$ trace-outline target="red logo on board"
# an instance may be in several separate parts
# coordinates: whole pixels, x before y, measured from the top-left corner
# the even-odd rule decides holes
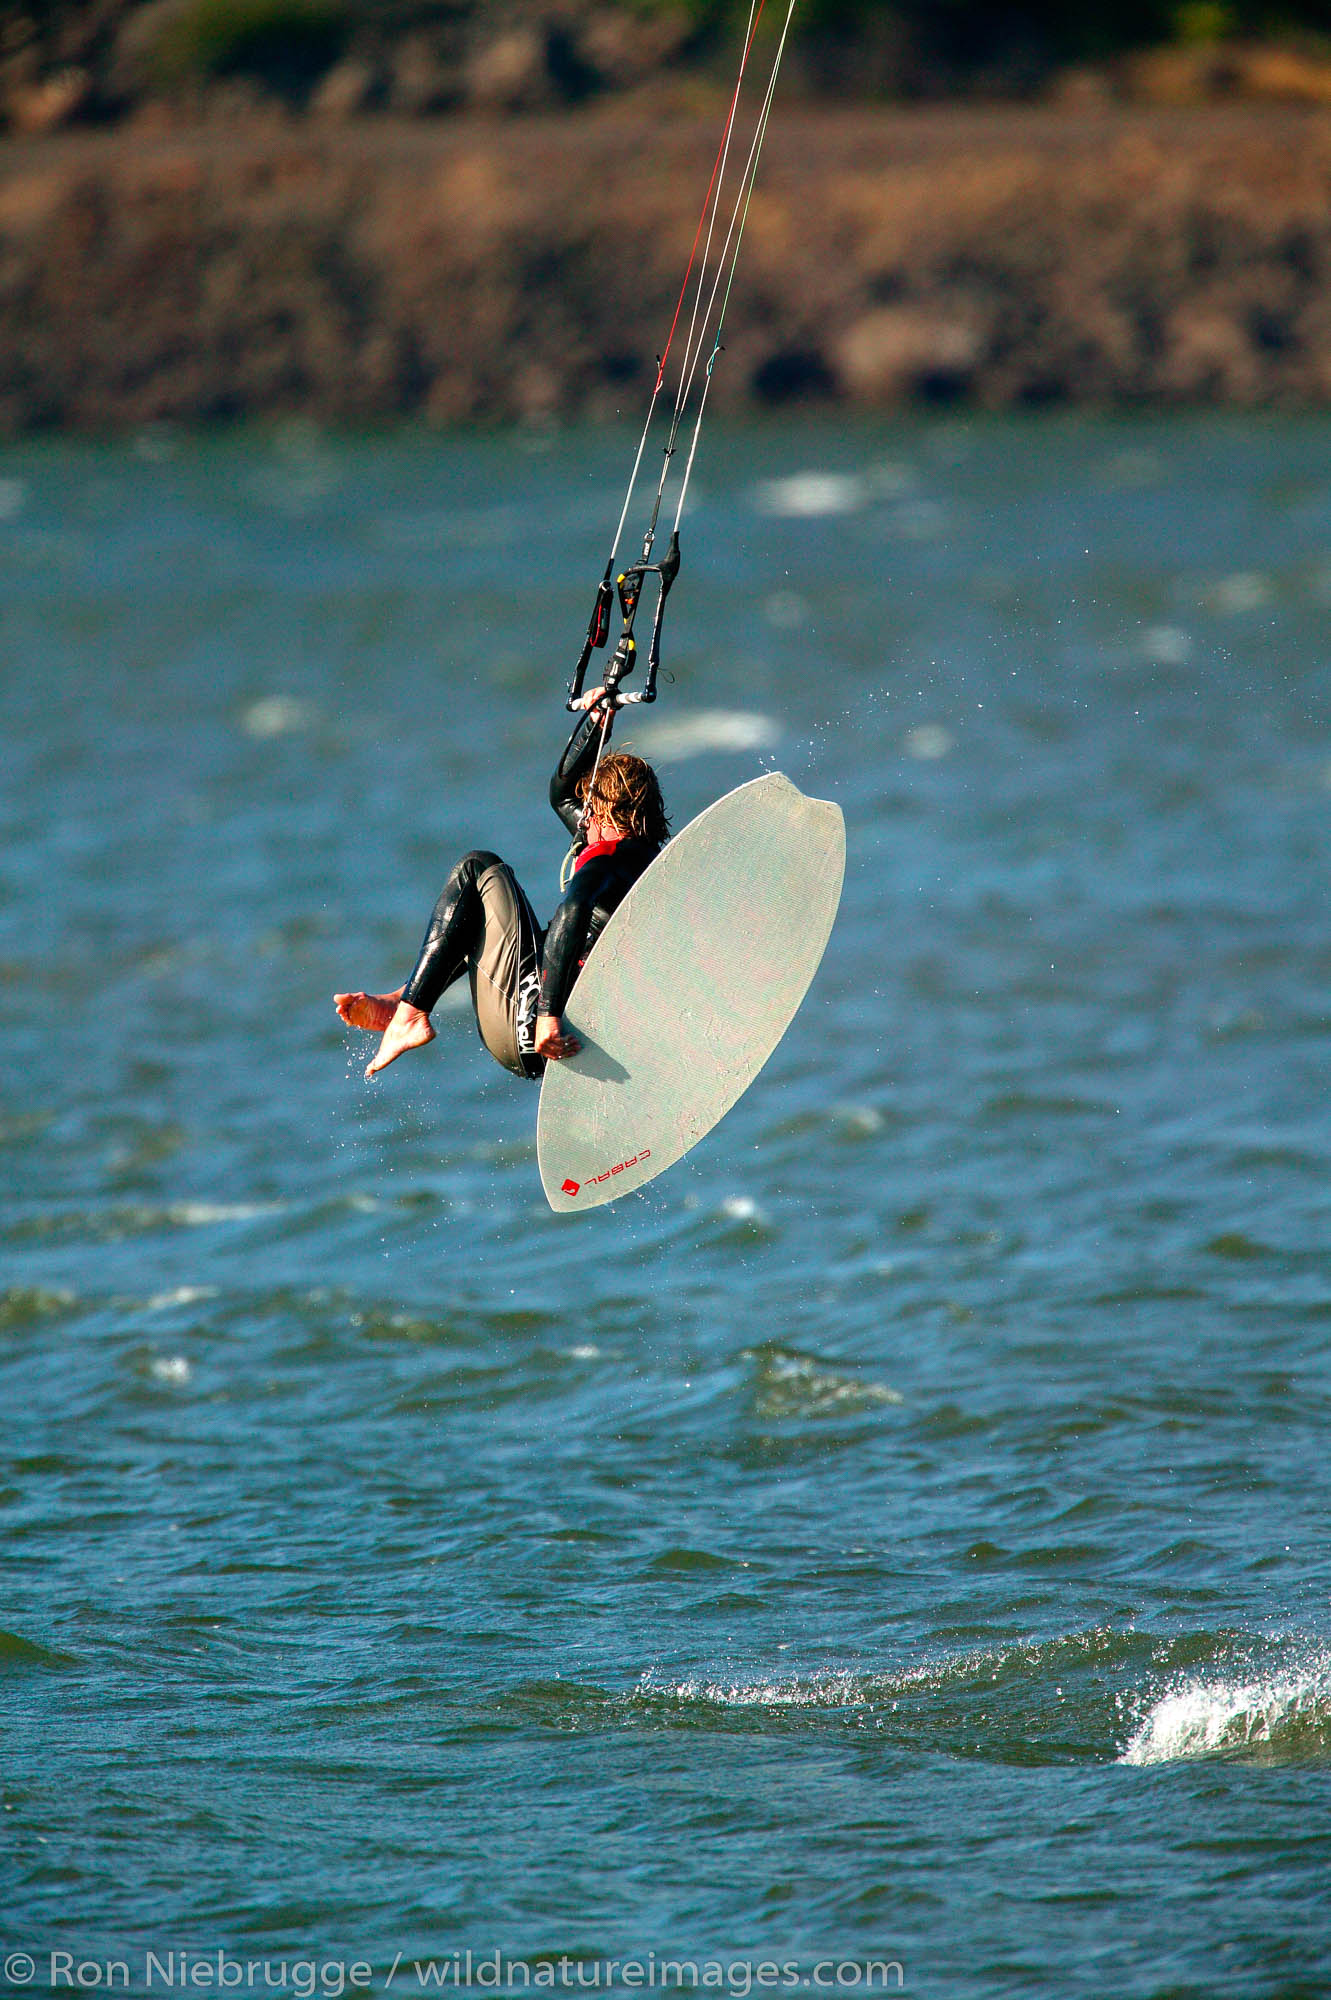
[[[651,1149],[644,1147],[635,1155],[614,1165],[593,1177],[589,1185],[596,1185],[651,1157]],[[570,1178],[565,1178],[560,1191],[571,1198],[579,1193],[582,1184]]]

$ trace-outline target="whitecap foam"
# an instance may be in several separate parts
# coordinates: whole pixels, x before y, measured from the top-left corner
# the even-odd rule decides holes
[[[217,1287],[183,1285],[152,1295],[146,1302],[146,1309],[152,1311],[166,1310],[174,1307],[190,1305],[217,1297]]]
[[[812,1357],[791,1350],[770,1349],[752,1351],[760,1365],[755,1385],[754,1408],[759,1415],[771,1418],[802,1418],[843,1415],[903,1404],[902,1394],[885,1384],[843,1373]]]
[[[732,1196],[724,1199],[719,1206],[718,1214],[728,1220],[750,1222],[757,1226],[764,1226],[768,1219],[756,1201],[750,1196]]]
[[[770,749],[781,739],[781,726],[772,718],[756,712],[719,709],[708,709],[678,720],[634,724],[633,746],[654,763],[678,762],[698,754],[717,751],[746,752]]]
[[[165,1212],[167,1220],[182,1226],[205,1226],[223,1222],[246,1221],[277,1212],[279,1204],[247,1203],[219,1203],[203,1201],[187,1201],[171,1205]]]
[[[301,732],[309,727],[315,719],[315,712],[310,704],[285,695],[271,695],[257,699],[248,705],[241,715],[241,724],[246,733],[255,739],[264,740]]]
[[[807,601],[793,590],[779,590],[769,594],[762,602],[761,610],[766,621],[777,630],[792,631],[808,622],[809,608]]]
[[[1119,1763],[1140,1766],[1210,1757],[1235,1757],[1249,1751],[1272,1758],[1331,1752],[1331,1655],[1317,1654],[1301,1664],[1250,1679],[1187,1679],[1152,1705],[1119,1757]]]
[[[876,1106],[842,1103],[832,1106],[832,1115],[844,1130],[857,1136],[867,1136],[881,1131],[886,1123],[883,1114]]]
[[[1141,636],[1141,649],[1147,660],[1156,665],[1173,667],[1184,666],[1192,656],[1194,645],[1191,635],[1183,628],[1167,624],[1158,624],[1147,628]]]
[[[872,1699],[862,1680],[847,1673],[830,1672],[805,1679],[761,1679],[750,1682],[735,1682],[692,1676],[678,1681],[660,1681],[650,1671],[642,1675],[634,1692],[638,1697],[709,1703],[732,1708],[870,1708]]]
[[[152,1357],[149,1366],[149,1371],[153,1378],[173,1386],[185,1386],[192,1378],[192,1368],[186,1357],[178,1355]]]
[[[17,1285],[0,1289],[0,1329],[26,1325],[39,1319],[66,1312],[76,1304],[76,1293],[64,1288],[51,1288]]]
[[[760,483],[755,492],[755,504],[764,514],[788,518],[812,518],[843,515],[856,511],[866,505],[868,490],[865,480],[858,475],[828,472],[805,471]]]
[[[1224,615],[1236,615],[1260,609],[1270,603],[1274,595],[1274,587],[1270,578],[1255,570],[1235,573],[1218,581],[1208,594],[1212,607]]]
[[[953,747],[954,739],[946,728],[938,724],[921,724],[909,730],[904,737],[903,746],[908,755],[918,761],[937,761],[947,756]]]

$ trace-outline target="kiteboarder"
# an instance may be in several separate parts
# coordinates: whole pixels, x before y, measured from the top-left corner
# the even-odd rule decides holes
[[[511,868],[492,850],[474,850],[458,863],[441,893],[412,973],[405,985],[392,994],[338,993],[333,1000],[344,1022],[382,1036],[366,1077],[435,1037],[429,1013],[445,989],[467,971],[481,1039],[499,1062],[519,1076],[538,1078],[548,1060],[576,1055],[580,1044],[562,1021],[562,1010],[597,935],[669,836],[656,774],[639,757],[604,753],[614,711],[622,703],[655,701],[664,606],[680,567],[679,532],[777,81],[797,0],[789,0],[727,224],[722,224],[732,134],[765,0],[751,0],[741,63],[670,328],[658,363],[646,419],[581,654],[568,691],[568,709],[583,711],[551,783],[551,804],[574,836],[572,884],[545,934]],[[618,555],[667,363],[696,264],[697,278],[675,401],[657,487],[638,561],[618,570]],[[694,423],[665,554],[652,561],[668,475],[694,385],[697,389]],[[617,691],[636,663],[634,623],[646,578],[656,577],[657,595],[643,687],[627,697]],[[616,594],[623,625],[601,687],[584,696],[583,682],[593,651],[606,645]]]
[[[539,1079],[546,1061],[576,1055],[581,1045],[563,1023],[562,1011],[587,955],[610,916],[668,838],[668,824],[656,775],[642,759],[626,753],[605,753],[616,701],[601,686],[577,700],[583,712],[550,783],[550,803],[573,837],[572,878],[547,932],[543,932],[511,867],[495,852],[475,849],[456,864],[438,899],[411,976],[394,994],[336,993],[336,1011],[347,1024],[382,1036],[379,1048],[364,1074],[370,1078],[403,1054],[435,1039],[429,1014],[445,990],[467,972],[481,1040],[498,1062],[522,1078]]]

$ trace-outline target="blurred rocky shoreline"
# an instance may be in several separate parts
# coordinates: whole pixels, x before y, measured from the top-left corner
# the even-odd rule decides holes
[[[524,114],[290,116],[256,107],[199,120],[15,133],[0,143],[0,429],[10,436],[57,426],[94,430],[298,414],[336,423],[507,421],[640,413],[684,268],[719,129],[717,101],[665,99],[655,118],[633,99]],[[1331,112],[1309,103],[1122,104],[1069,95],[1059,104],[890,108],[795,101],[774,119],[713,394],[718,409],[830,401],[858,407],[1188,404],[1318,406],[1331,399]]]

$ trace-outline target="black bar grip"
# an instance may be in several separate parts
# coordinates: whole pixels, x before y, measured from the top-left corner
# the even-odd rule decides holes
[[[592,644],[590,636],[584,645],[576,666],[573,678],[569,686],[566,705],[570,712],[574,709],[582,692],[586,671],[592,651]]]
[[[661,597],[664,598],[678,575],[681,560],[678,530],[673,530],[671,536],[667,551],[659,566],[659,572],[661,584]]]
[[[654,617],[648,656],[647,674],[640,698],[645,704],[656,699],[656,682],[660,659],[660,641],[666,597],[679,571],[681,558],[678,531],[672,532],[668,549],[659,566],[660,587]]]

